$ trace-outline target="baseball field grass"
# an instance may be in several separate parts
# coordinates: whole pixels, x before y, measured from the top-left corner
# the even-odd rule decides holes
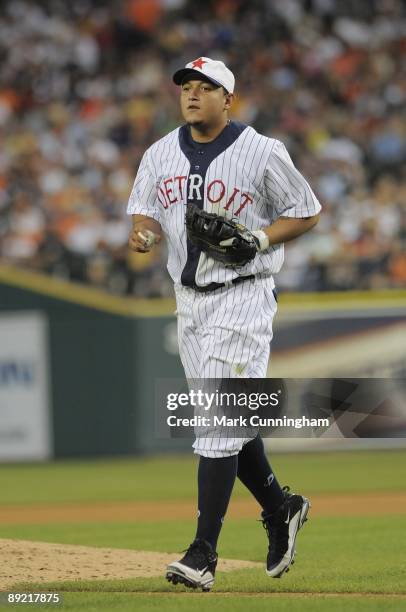
[[[0,589],[10,591],[56,591],[63,596],[62,608],[68,610],[159,610],[165,612],[195,608],[200,611],[223,612],[244,610],[311,611],[406,610],[406,450],[395,450],[274,455],[271,460],[281,482],[308,496],[312,502],[310,519],[298,536],[297,561],[290,572],[281,579],[270,579],[265,575],[266,538],[260,522],[258,509],[244,488],[237,483],[218,548],[220,558],[254,562],[248,567],[219,572],[212,592],[207,594],[187,591],[183,586],[168,585],[163,576],[166,564],[161,567],[153,555],[169,553],[174,560],[193,538],[195,524],[196,458],[190,456],[55,462],[41,465],[4,465],[0,467]],[[154,560],[155,571],[130,574],[126,561],[115,563],[102,572],[75,555],[75,548],[87,555],[97,550],[106,556],[125,549],[128,553],[145,550]],[[52,574],[45,559],[41,565],[41,553],[36,572],[28,568],[38,560],[24,554],[24,546],[45,546],[46,542],[60,544],[54,565],[67,556],[73,568],[58,572],[58,578],[48,579]],[[13,547],[13,554],[1,556],[1,541]],[[6,609],[21,609],[21,605],[7,604]],[[19,571],[19,560],[27,568],[26,573]],[[73,580],[69,577],[74,569],[79,571]],[[37,609],[52,607],[37,605]]]

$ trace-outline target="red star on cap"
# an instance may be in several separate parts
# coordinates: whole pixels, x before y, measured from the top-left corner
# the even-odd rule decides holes
[[[202,69],[204,63],[207,63],[207,61],[202,59],[201,57],[192,62],[192,68],[197,68]]]

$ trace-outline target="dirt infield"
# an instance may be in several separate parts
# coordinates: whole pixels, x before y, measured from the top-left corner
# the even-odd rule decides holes
[[[0,539],[0,590],[6,590],[18,582],[42,582],[74,580],[96,580],[119,579],[161,576],[167,564],[176,558],[175,554],[153,552],[80,546],[7,539]],[[220,571],[230,571],[243,568],[262,567],[261,563],[247,561],[220,559],[218,567]]]
[[[0,507],[0,524],[42,524],[72,522],[84,522],[139,521],[180,520],[193,518],[196,513],[196,502],[191,500],[171,501],[167,500],[164,504],[158,501],[154,502],[148,501],[103,503],[39,504],[28,506],[6,506]],[[320,495],[310,496],[312,505],[311,516],[359,516],[384,515],[406,513],[406,492],[393,493],[393,492],[384,493],[352,495]],[[254,518],[259,514],[258,506],[254,500],[248,499],[236,499],[231,502],[228,514],[230,518]]]

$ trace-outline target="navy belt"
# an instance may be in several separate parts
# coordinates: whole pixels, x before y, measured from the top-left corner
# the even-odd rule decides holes
[[[205,286],[199,286],[195,285],[191,288],[200,293],[206,293],[214,291],[221,288],[225,287],[227,285],[224,283],[212,283]],[[255,279],[255,275],[251,275],[238,277],[232,279],[231,283],[236,285],[247,280]],[[276,288],[273,288],[272,290],[276,303],[278,300],[278,294]]]
[[[191,288],[200,293],[204,293],[214,291],[221,288],[225,287],[227,285],[224,283],[214,283],[204,286],[199,286],[195,285]],[[247,276],[242,276],[232,279],[231,284],[236,285],[247,280],[255,279],[255,275],[252,274]]]

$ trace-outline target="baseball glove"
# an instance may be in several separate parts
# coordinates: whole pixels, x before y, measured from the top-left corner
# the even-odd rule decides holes
[[[245,265],[249,262],[254,259],[258,251],[258,242],[251,232],[244,226],[234,221],[215,214],[206,212],[193,204],[188,204],[186,214],[186,222],[187,236],[191,243],[198,247],[209,256],[222,263],[227,267],[240,267]]]

